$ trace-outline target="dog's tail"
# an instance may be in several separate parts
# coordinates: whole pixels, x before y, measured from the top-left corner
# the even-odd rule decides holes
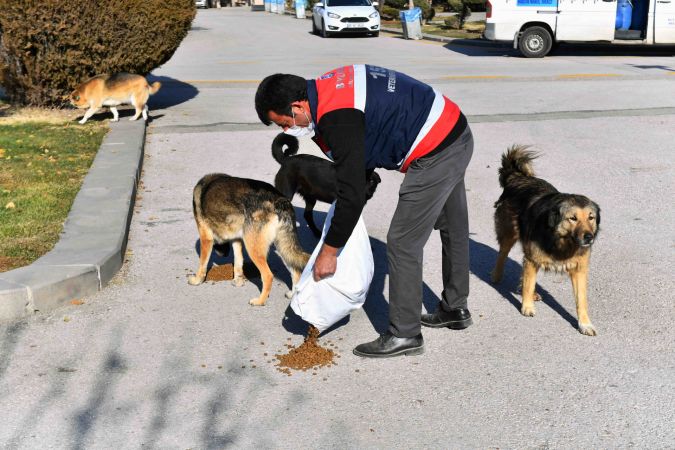
[[[156,93],[161,87],[161,83],[157,81],[156,81],[149,85],[148,87],[150,96]]]
[[[274,205],[275,211],[279,219],[279,227],[274,244],[282,259],[288,268],[302,272],[310,256],[309,254],[304,251],[299,242],[296,225],[296,220],[294,210],[290,200],[281,197],[276,200]]]
[[[530,177],[535,176],[532,165],[532,161],[539,156],[535,152],[527,150],[529,146],[513,144],[502,156],[502,164],[499,170],[499,182],[502,187],[505,187],[510,177],[515,174],[519,174],[523,176]]]
[[[367,174],[366,189],[366,201],[372,198],[376,190],[379,183],[381,183],[381,177],[374,171],[368,171],[371,173]]]
[[[215,178],[217,174],[209,174],[204,176],[198,181],[193,190],[193,213],[196,220],[198,224],[202,222],[203,213],[202,212],[202,198],[211,183]]]
[[[275,138],[272,143],[272,154],[275,160],[281,165],[283,161],[286,157],[297,154],[299,148],[299,144],[297,138],[293,136],[288,135],[284,133],[279,133]]]
[[[193,213],[196,220],[199,221],[202,216],[201,201],[201,196],[203,188],[202,180],[195,185],[193,192]]]

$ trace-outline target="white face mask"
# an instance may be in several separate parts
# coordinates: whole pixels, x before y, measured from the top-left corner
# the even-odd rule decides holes
[[[300,127],[295,124],[295,116],[292,110],[294,126],[287,128],[284,132],[285,134],[296,137],[300,137],[307,136],[312,134],[314,130],[313,122],[309,120],[307,114],[303,110],[303,113],[307,119],[308,123],[308,127]]]

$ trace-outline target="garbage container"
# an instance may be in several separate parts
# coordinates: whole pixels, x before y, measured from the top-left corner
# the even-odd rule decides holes
[[[264,9],[266,12],[270,12],[271,10],[271,0],[264,0]]]
[[[277,13],[277,0],[270,0],[270,12],[273,13]]]
[[[285,0],[277,0],[277,13],[282,15],[285,14]]]
[[[266,2],[263,2],[263,0],[250,0],[250,7],[251,11],[264,11]]]
[[[400,17],[402,24],[404,38],[417,40],[422,39],[421,24],[422,12],[420,7],[414,7],[413,9],[400,11]]]
[[[295,0],[295,4],[296,18],[300,19],[304,19],[305,17],[305,4],[306,6],[305,0]]]

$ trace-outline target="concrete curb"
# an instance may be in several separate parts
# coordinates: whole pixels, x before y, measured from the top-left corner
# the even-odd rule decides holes
[[[511,44],[500,43],[486,40],[482,38],[476,39],[452,38],[423,33],[422,35],[423,39],[433,41],[447,43],[453,45],[461,45],[481,47],[509,47]],[[403,35],[402,29],[386,27],[381,27],[381,31],[387,32],[389,33]]]
[[[134,122],[123,119],[118,122],[111,122],[109,132],[105,137],[69,213],[59,240],[52,250],[28,266],[0,274],[0,320],[16,319],[40,311],[46,311],[66,304],[72,300],[95,293],[106,285],[123,264],[135,196],[143,159],[146,125],[142,119]]]

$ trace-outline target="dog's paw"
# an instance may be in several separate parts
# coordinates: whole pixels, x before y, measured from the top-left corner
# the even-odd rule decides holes
[[[119,120],[119,118],[114,118],[109,121],[113,122],[118,122]]]
[[[204,279],[205,278],[197,277],[196,275],[192,275],[188,277],[188,283],[191,285],[199,285],[203,283]]]
[[[579,328],[578,328],[580,333],[589,336],[596,336],[597,332],[591,322],[583,324],[579,323]]]
[[[533,300],[536,301],[541,301],[542,299],[541,295],[539,293],[535,292],[534,295]]]
[[[288,299],[291,299],[293,296],[295,292],[294,290],[290,290],[285,293],[285,297]]]
[[[86,123],[86,119],[81,119],[83,120],[78,121],[78,123],[83,125],[84,124]]]
[[[535,307],[532,305],[523,305],[521,308],[521,314],[528,317],[534,317],[536,312]]]
[[[250,300],[249,299],[249,304],[252,306],[264,306],[266,302],[266,299],[262,299],[259,297],[257,297]]]
[[[246,280],[246,278],[242,276],[236,276],[231,282],[232,285],[236,287],[241,287],[245,284]]]

